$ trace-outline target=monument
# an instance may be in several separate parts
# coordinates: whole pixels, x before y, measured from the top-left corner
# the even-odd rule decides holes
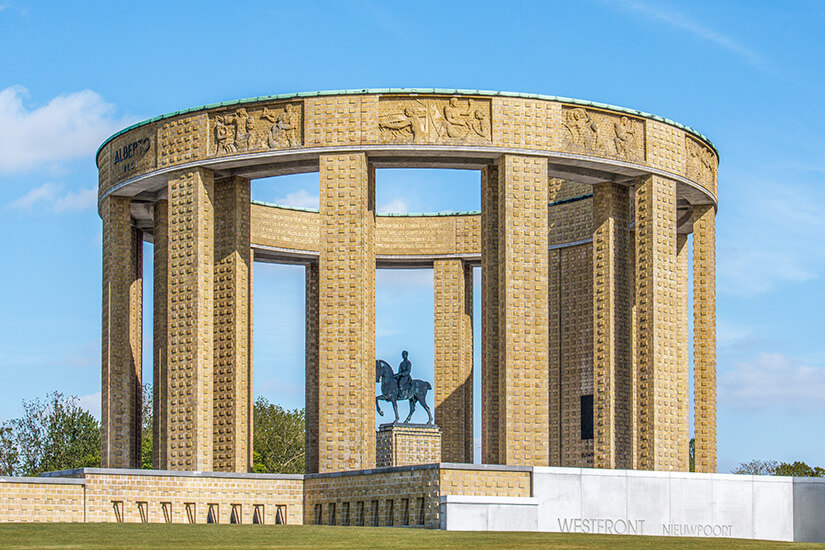
[[[153,242],[155,466],[160,469],[245,472],[250,470],[252,262],[303,263],[306,271],[306,354],[307,474],[375,466],[372,364],[375,358],[374,284],[376,268],[433,268],[435,345],[434,421],[442,430],[442,461],[473,462],[473,370],[481,367],[483,464],[587,467],[682,471],[688,470],[688,401],[693,383],[697,471],[715,472],[715,220],[717,189],[717,154],[712,144],[696,131],[660,117],[617,107],[534,95],[436,90],[376,90],[263,97],[214,105],[172,114],[123,130],[105,142],[98,154],[103,242],[103,454],[105,467],[134,467],[140,463],[141,303],[140,240]],[[374,213],[376,168],[452,168],[478,171],[481,212],[393,217]],[[297,172],[319,173],[320,211],[311,213],[249,200],[253,179]],[[482,274],[482,335],[472,334],[472,269],[480,265]],[[689,302],[693,299],[694,379],[689,381]],[[473,365],[472,341],[481,337],[482,365]],[[354,421],[338,412],[353,407]]]
[[[339,525],[412,525],[450,529],[523,529],[825,541],[825,482],[716,475],[715,222],[718,192],[718,154],[711,141],[695,130],[659,116],[598,103],[531,94],[437,89],[376,89],[265,96],[186,109],[134,125],[107,139],[96,154],[103,239],[102,366],[102,467],[0,484],[1,520],[165,522],[328,523]],[[306,273],[306,475],[251,475],[253,262],[301,264]],[[375,354],[375,271],[388,268],[432,268],[434,280],[434,379],[432,384],[410,378],[406,355],[397,374]],[[482,211],[386,217],[375,213],[375,171],[384,168],[445,168],[477,171]],[[154,468],[141,471],[142,301],[144,259],[153,263]],[[321,208],[312,212],[250,200],[250,184],[254,179],[317,171]],[[397,401],[426,409],[429,424],[374,427],[380,400],[391,404],[398,423]],[[480,368],[481,464],[473,464],[473,375]],[[473,269],[481,266],[481,335],[473,335]],[[688,473],[689,399],[694,395],[695,474]],[[481,338],[481,365],[473,364],[473,338]],[[693,311],[693,378],[689,353],[691,299]],[[142,257],[144,240],[154,244],[151,258]]]

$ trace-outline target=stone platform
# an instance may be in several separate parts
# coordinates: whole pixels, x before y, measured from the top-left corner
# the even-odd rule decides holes
[[[405,526],[435,529],[566,532],[738,538],[825,543],[825,479],[587,469],[436,463],[306,475],[247,474],[87,468],[47,474],[38,478],[0,478],[0,522],[209,523],[314,524],[368,526]]]

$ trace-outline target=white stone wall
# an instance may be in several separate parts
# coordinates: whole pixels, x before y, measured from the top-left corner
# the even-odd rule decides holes
[[[441,509],[442,528],[449,530],[509,530],[674,536],[718,537],[809,542],[825,542],[825,480],[781,477],[566,468],[537,468],[533,469],[533,492],[530,498],[513,499],[490,497],[442,496]]]

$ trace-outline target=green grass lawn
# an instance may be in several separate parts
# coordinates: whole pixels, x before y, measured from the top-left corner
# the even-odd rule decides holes
[[[448,549],[494,550],[547,548],[570,549],[663,549],[700,548],[709,550],[737,548],[812,548],[825,549],[825,545],[715,539],[528,533],[461,533],[411,529],[305,526],[203,525],[127,525],[104,524],[0,524],[0,549],[148,549],[153,550],[191,548],[204,549],[222,548],[357,549],[363,548],[386,549]]]

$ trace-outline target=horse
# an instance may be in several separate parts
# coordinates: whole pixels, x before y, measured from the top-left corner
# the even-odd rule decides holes
[[[393,369],[389,364],[380,359],[376,361],[376,383],[381,382],[381,395],[376,396],[376,408],[379,415],[384,416],[379,406],[379,400],[387,401],[392,403],[395,414],[395,424],[399,421],[397,404],[397,400],[408,399],[410,404],[410,411],[404,423],[408,423],[415,409],[416,402],[420,402],[428,414],[429,419],[427,424],[432,424],[433,418],[429,407],[426,402],[427,391],[432,389],[431,383],[418,379],[413,379],[408,390],[399,395],[398,392],[398,387]]]

